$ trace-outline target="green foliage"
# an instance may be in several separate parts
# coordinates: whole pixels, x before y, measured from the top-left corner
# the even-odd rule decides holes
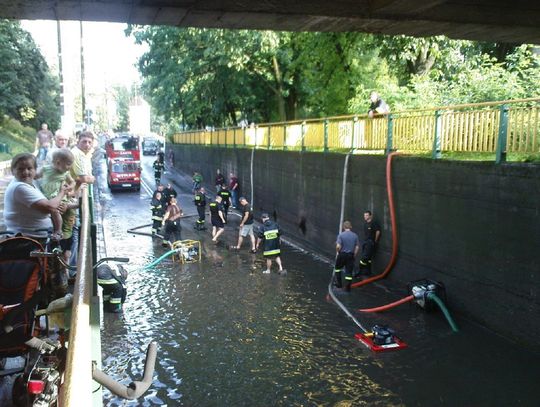
[[[0,161],[4,161],[19,153],[26,152],[32,152],[34,149],[35,137],[36,131],[30,127],[24,126],[18,121],[6,116],[0,116],[0,138],[1,142],[7,144],[9,147],[9,153],[0,153]]]
[[[127,132],[129,129],[129,108],[131,96],[130,91],[124,86],[117,86],[113,88],[114,98],[116,102],[117,110],[117,121],[114,125],[114,132]]]
[[[0,20],[0,115],[7,115],[35,128],[39,128],[40,124],[44,122],[48,123],[50,128],[57,128],[60,120],[59,103],[59,87],[58,80],[51,75],[44,59],[29,33],[23,30],[18,22],[9,20]]]
[[[442,36],[427,38],[377,36],[360,33],[302,33],[162,27],[131,27],[128,31],[140,43],[148,43],[149,51],[139,60],[139,69],[144,79],[142,90],[149,100],[156,116],[162,120],[161,128],[166,130],[233,126],[244,120],[251,122],[281,121],[309,117],[319,117],[352,113],[367,113],[369,92],[376,89],[394,111],[452,104],[478,102],[536,96],[540,73],[538,58],[528,45],[480,43],[452,40]]]

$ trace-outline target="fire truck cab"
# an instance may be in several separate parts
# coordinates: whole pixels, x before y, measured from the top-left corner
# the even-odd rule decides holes
[[[108,165],[107,180],[110,190],[127,188],[139,191],[141,184],[141,171],[140,162],[129,158],[113,158],[108,160]]]

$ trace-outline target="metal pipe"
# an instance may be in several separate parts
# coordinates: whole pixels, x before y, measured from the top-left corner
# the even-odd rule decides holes
[[[157,342],[151,342],[148,347],[146,357],[143,377],[141,381],[133,381],[127,386],[124,385],[118,382],[111,377],[94,366],[92,373],[92,376],[94,380],[108,389],[114,394],[125,399],[132,400],[137,399],[145,393],[151,385],[153,381],[153,376],[157,354]]]

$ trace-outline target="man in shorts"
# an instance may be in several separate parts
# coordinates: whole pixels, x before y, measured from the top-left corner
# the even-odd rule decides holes
[[[255,237],[253,231],[253,211],[249,203],[245,197],[241,197],[239,200],[241,207],[242,218],[239,227],[240,228],[239,233],[238,242],[236,246],[232,246],[231,249],[239,250],[241,247],[244,238],[249,235],[251,242],[251,253],[256,253],[256,244]]]

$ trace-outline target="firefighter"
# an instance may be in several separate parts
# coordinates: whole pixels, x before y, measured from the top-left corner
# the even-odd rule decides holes
[[[177,192],[173,187],[171,183],[168,183],[166,187],[163,190],[163,195],[164,201],[168,204],[170,201],[171,197],[177,198],[178,193]]]
[[[373,220],[373,216],[371,211],[368,210],[363,213],[364,220],[363,231],[364,233],[359,265],[360,265],[360,274],[371,275],[371,270],[372,258],[374,257],[381,234],[381,228],[378,222]]]
[[[205,190],[202,186],[196,193],[194,197],[194,203],[197,209],[198,214],[198,218],[194,226],[196,230],[206,230],[205,223],[205,213],[206,201]]]
[[[354,260],[360,249],[359,239],[356,233],[352,232],[352,226],[350,221],[344,221],[342,227],[342,232],[337,236],[336,243],[336,259],[334,269],[334,285],[338,288],[342,288],[342,270],[345,269],[345,291],[350,291],[353,278]]]
[[[211,217],[211,222],[213,226],[212,231],[212,242],[217,244],[219,236],[224,232],[224,227],[226,223],[226,219],[224,215],[224,211],[221,196],[217,195],[214,201],[209,204],[209,206]]]
[[[162,202],[162,192],[158,189],[154,194],[152,199],[150,208],[152,212],[152,227],[151,231],[152,235],[158,234],[160,230],[162,223],[163,218],[164,210]]]
[[[280,241],[281,231],[278,224],[270,220],[268,213],[263,213],[261,217],[263,224],[259,229],[256,247],[257,250],[262,241],[263,243],[263,255],[266,260],[266,269],[262,271],[265,274],[270,274],[272,262],[275,259],[279,269],[278,273],[285,276],[286,272],[284,268],[283,270],[280,254]]]
[[[126,286],[127,272],[124,268],[118,265],[116,270],[111,268],[108,264],[102,264],[97,269],[97,282],[103,289],[103,304],[105,312],[118,313],[122,311],[122,305],[125,301],[127,292]]]
[[[228,187],[225,183],[221,188],[217,195],[221,197],[222,198],[222,202],[224,214],[224,218],[226,222],[227,221],[228,215],[228,211],[231,204],[231,193],[228,189]]]
[[[164,165],[163,160],[160,155],[154,162],[153,165],[155,181],[156,182],[156,186],[160,184],[162,172],[164,171]]]

